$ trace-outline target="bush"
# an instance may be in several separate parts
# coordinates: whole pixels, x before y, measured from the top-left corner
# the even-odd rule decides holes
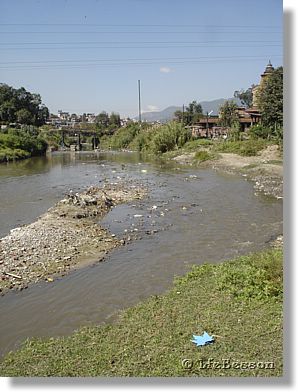
[[[198,139],[194,140],[191,140],[186,143],[185,144],[183,147],[184,150],[188,151],[192,151],[196,150],[201,147],[208,146],[214,145],[212,144],[214,143],[210,140],[206,139]]]
[[[100,141],[100,145],[114,149],[120,149],[127,148],[132,141],[138,133],[139,131],[139,125],[137,124],[131,124],[126,127],[118,129],[112,136],[107,138],[106,136],[101,137]]]
[[[249,130],[249,134],[251,138],[255,139],[260,138],[265,139],[269,139],[272,135],[272,131],[269,127],[265,127],[259,124],[252,126]]]
[[[283,272],[283,267],[282,250],[271,250],[273,251],[261,253],[254,257],[248,256],[239,257],[237,264],[235,261],[230,263],[230,265],[226,264],[221,265],[218,277],[218,284],[220,290],[228,291],[231,295],[237,298],[246,299],[256,297],[260,299],[266,299],[270,297],[281,297],[283,292],[282,282]]]
[[[24,158],[25,157],[41,154],[45,152],[47,148],[47,144],[45,140],[41,138],[36,130],[31,134],[28,132],[18,129],[10,129],[5,133],[0,133],[0,149],[4,155],[10,159]]]
[[[173,150],[183,146],[186,142],[190,140],[191,136],[191,132],[185,128],[181,128],[181,125],[176,123],[171,123],[165,125],[158,128],[153,137],[151,141],[150,149],[154,154],[158,154]]]
[[[194,155],[194,159],[195,159],[201,162],[206,161],[212,159],[213,159],[214,156],[208,152],[203,150],[196,152],[195,157]]]
[[[1,148],[0,149],[0,162],[6,162],[17,159],[21,159],[30,157],[30,153],[21,149],[20,149]]]
[[[136,150],[140,152],[142,151],[145,152],[149,150],[150,148],[150,143],[153,133],[154,132],[140,131],[132,141],[129,145],[129,148],[133,150]]]
[[[262,139],[255,140],[249,139],[251,140],[237,141],[227,141],[219,143],[215,145],[214,146],[214,151],[238,154],[244,156],[253,156],[257,155],[258,152],[265,148],[268,143],[268,142]]]

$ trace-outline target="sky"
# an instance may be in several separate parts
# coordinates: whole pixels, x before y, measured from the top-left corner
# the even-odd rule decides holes
[[[5,83],[15,88],[24,87],[31,92],[40,94],[45,105],[54,113],[60,110],[76,113],[118,112],[122,117],[138,115],[138,80],[141,80],[141,100],[142,112],[160,110],[172,105],[181,106],[194,100],[201,101],[232,97],[235,90],[244,89],[259,83],[260,76],[270,59],[274,67],[283,65],[282,4],[280,0],[116,0],[0,0],[0,83]]]

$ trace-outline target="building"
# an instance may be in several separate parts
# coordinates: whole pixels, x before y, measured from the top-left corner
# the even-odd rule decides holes
[[[260,123],[261,115],[258,107],[257,98],[258,91],[260,87],[268,77],[274,70],[274,68],[269,60],[264,72],[261,75],[261,79],[259,85],[254,86],[252,91],[253,97],[252,105],[250,108],[240,107],[237,108],[239,119],[240,126],[240,130],[244,132],[252,126]],[[220,116],[203,116],[198,123],[191,126],[192,134],[193,137],[217,137],[225,135],[229,132],[229,129],[220,126]]]

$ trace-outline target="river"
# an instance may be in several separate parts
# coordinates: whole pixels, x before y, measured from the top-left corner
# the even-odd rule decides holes
[[[170,287],[175,276],[187,272],[193,264],[200,264],[207,261],[216,262],[265,248],[272,237],[282,234],[282,201],[255,194],[252,183],[240,176],[217,173],[213,170],[185,167],[153,161],[144,161],[137,153],[70,153],[64,152],[8,164],[0,165],[0,237],[7,235],[12,228],[31,222],[64,196],[69,190],[80,191],[91,185],[100,185],[106,181],[114,182],[134,180],[147,186],[150,191],[148,196],[143,200],[115,207],[100,223],[120,237],[131,231],[140,238],[110,253],[103,262],[76,270],[66,276],[51,283],[42,282],[20,292],[11,292],[0,298],[0,355],[16,348],[27,337],[58,336],[68,334],[83,325],[90,325],[113,321],[121,309],[126,308],[152,295],[160,294]]]

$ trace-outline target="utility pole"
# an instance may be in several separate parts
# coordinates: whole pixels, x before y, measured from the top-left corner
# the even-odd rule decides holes
[[[138,94],[139,110],[139,123],[141,124],[142,119],[141,116],[141,91],[140,84],[140,80],[138,80]]]
[[[185,106],[183,103],[182,112],[182,128],[184,125],[184,114]]]

